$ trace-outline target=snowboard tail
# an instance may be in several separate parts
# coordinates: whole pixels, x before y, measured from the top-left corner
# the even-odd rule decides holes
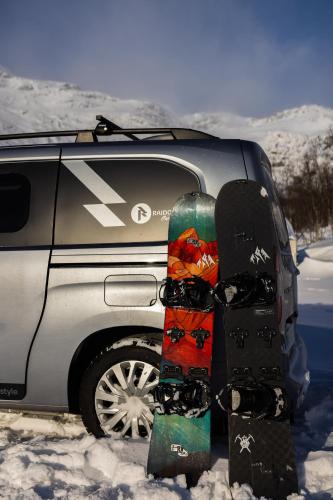
[[[193,477],[210,468],[210,386],[214,312],[213,305],[213,290],[217,281],[218,265],[214,215],[215,199],[203,193],[191,193],[183,196],[176,203],[170,218],[169,228],[168,265],[167,279],[162,285],[160,295],[162,303],[166,306],[160,375],[160,380],[155,392],[155,413],[148,460],[147,472],[159,477],[172,477],[178,474],[187,474]]]
[[[298,490],[296,468],[290,424],[290,404],[286,386],[287,360],[282,351],[283,339],[283,327],[281,323],[282,287],[280,248],[273,215],[273,205],[265,189],[253,181],[233,181],[223,186],[218,196],[215,213],[220,267],[221,287],[217,292],[223,305],[223,316],[226,344],[228,387],[220,392],[220,405],[228,409],[229,445],[229,479],[231,486],[234,482],[251,484],[255,495],[281,499]]]

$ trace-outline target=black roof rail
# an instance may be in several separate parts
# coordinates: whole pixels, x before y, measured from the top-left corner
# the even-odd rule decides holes
[[[0,135],[0,140],[6,141],[11,140],[54,137],[64,137],[69,136],[76,137],[76,142],[98,142],[98,136],[115,135],[123,135],[133,140],[140,140],[135,134],[169,134],[174,140],[191,139],[216,139],[216,137],[206,133],[192,129],[182,128],[132,128],[124,129],[107,119],[101,115],[97,115],[96,118],[99,122],[94,130],[85,129],[81,130],[51,131],[25,133],[7,134]]]
[[[134,140],[140,139],[133,134],[170,134],[174,140],[189,139],[198,139],[217,138],[209,134],[196,130],[185,128],[176,128],[172,127],[168,128],[132,128],[124,129],[107,119],[101,115],[97,115],[95,119],[99,121],[94,131],[96,135],[108,135],[119,134],[124,135]]]
[[[55,137],[74,136],[78,137],[76,142],[96,142],[97,138],[94,137],[95,135],[93,130],[70,130],[68,131],[50,131],[40,132],[24,133],[8,134],[0,135],[0,140],[14,140],[23,139],[38,138]],[[83,139],[86,138],[86,140]]]

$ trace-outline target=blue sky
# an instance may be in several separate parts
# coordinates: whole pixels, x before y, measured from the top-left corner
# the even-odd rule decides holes
[[[132,98],[152,100],[182,113],[200,111],[232,111],[243,115],[262,116],[290,107],[313,103],[333,107],[333,0],[76,0],[17,0],[1,2],[0,19],[0,64],[15,74],[34,78],[75,82],[83,89],[104,91],[121,98]]]

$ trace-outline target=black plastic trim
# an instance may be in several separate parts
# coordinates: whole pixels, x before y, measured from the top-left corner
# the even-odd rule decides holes
[[[1,245],[0,247],[0,251],[15,251],[26,250],[24,251],[33,250],[51,250],[52,246],[50,245],[36,245],[28,246],[30,245],[22,246],[9,246]]]
[[[163,262],[124,262],[106,263],[108,262],[102,263],[90,263],[85,262],[79,263],[75,262],[71,263],[51,263],[49,267],[52,268],[107,268],[130,267],[167,267],[167,261]]]
[[[0,400],[21,400],[25,397],[26,391],[26,386],[25,384],[7,383],[0,383]]]
[[[42,245],[10,246],[0,245],[0,251],[40,250],[55,250],[68,249],[101,248],[119,248],[123,247],[127,248],[134,247],[165,246],[169,243],[166,241],[164,242],[139,242],[131,243],[133,242],[117,243],[105,243],[79,244],[75,245],[71,244],[65,245]]]
[[[122,242],[112,243],[94,243],[72,244],[55,244],[53,248],[54,250],[65,249],[69,249],[92,248],[116,248],[125,247],[129,248],[134,247],[165,246],[168,245],[168,241],[148,242],[126,242],[120,243]]]

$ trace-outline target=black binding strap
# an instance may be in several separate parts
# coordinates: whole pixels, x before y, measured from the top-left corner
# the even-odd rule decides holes
[[[155,390],[155,405],[157,413],[170,415],[175,414],[188,418],[192,418],[202,416],[210,406],[211,402],[211,398],[209,386],[204,380],[196,380],[186,379],[181,383],[172,383],[162,382],[158,384]]]
[[[209,282],[206,281],[199,277],[195,276],[190,278],[186,278],[179,280],[174,280],[171,278],[166,278],[162,283],[159,296],[163,306],[183,308],[207,312],[211,311],[214,307],[214,291]]]
[[[266,273],[259,273],[254,276],[249,274],[247,271],[243,273],[239,273],[227,279],[219,281],[214,289],[214,295],[217,301],[228,307],[234,308],[252,305],[270,305],[274,303],[276,294],[275,280]]]

